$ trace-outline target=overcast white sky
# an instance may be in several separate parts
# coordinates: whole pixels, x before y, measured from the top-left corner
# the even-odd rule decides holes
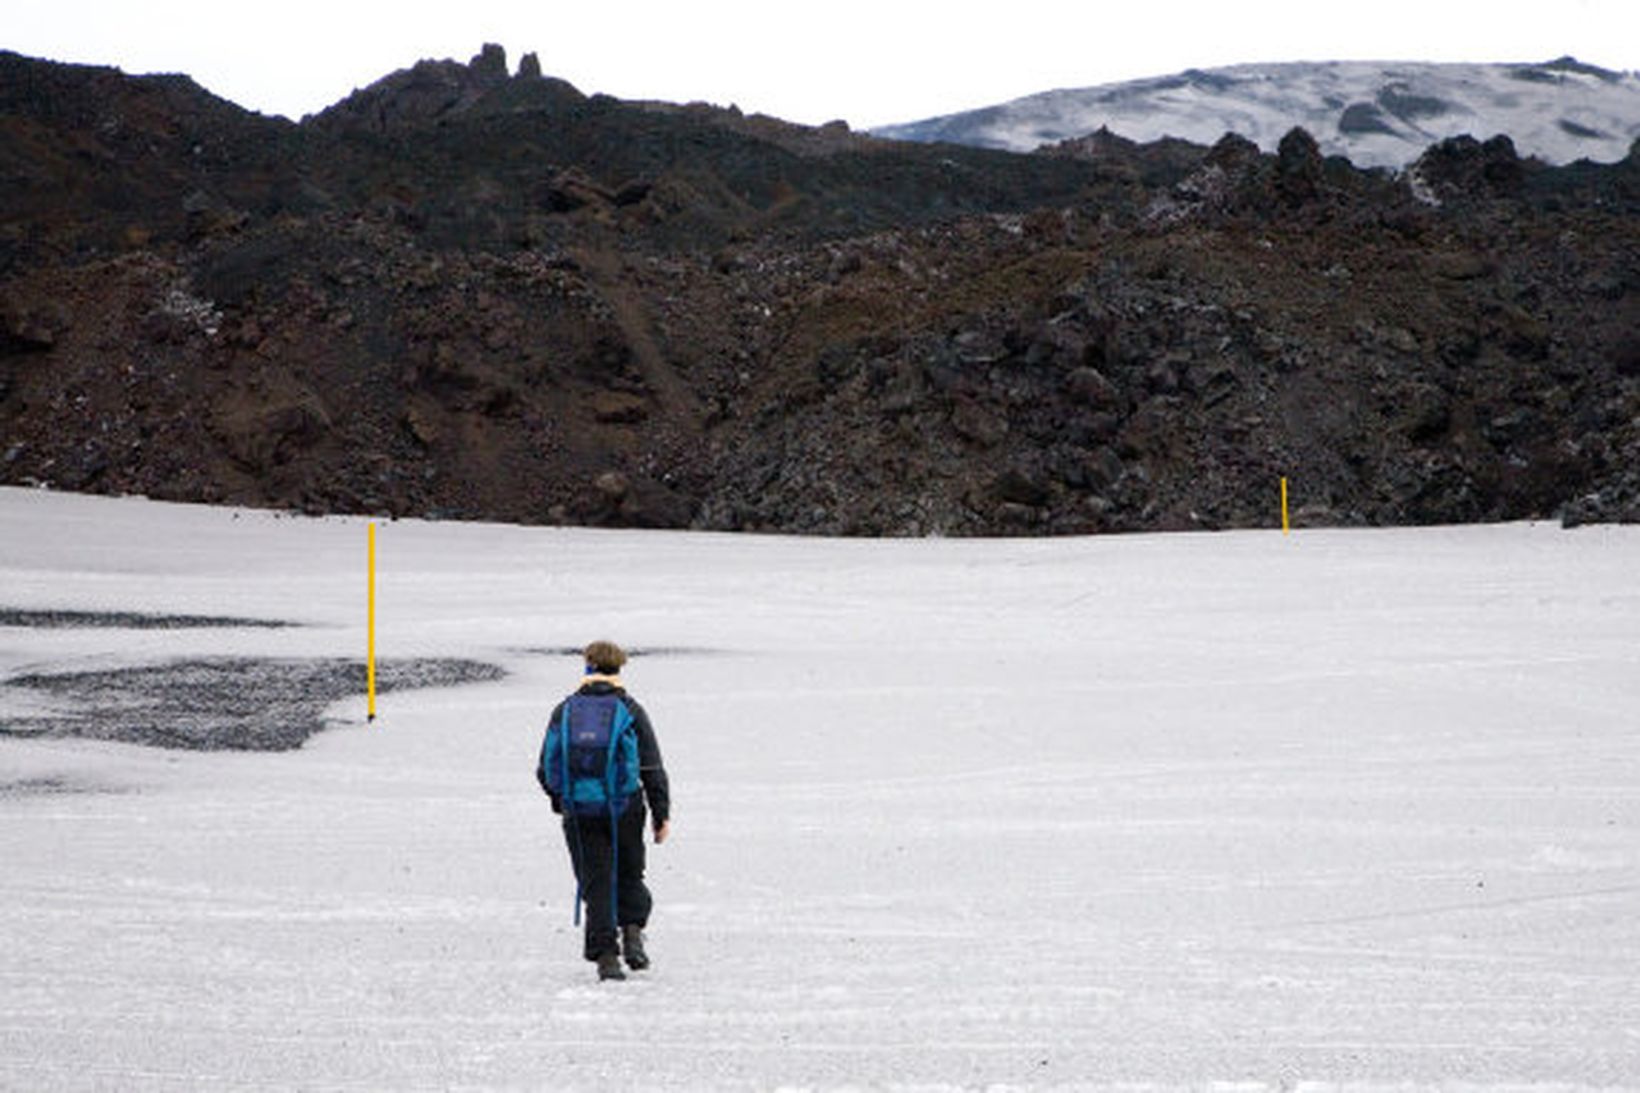
[[[215,93],[253,109],[299,119],[422,57],[468,59],[488,40],[504,45],[512,67],[524,52],[537,51],[546,73],[568,79],[584,92],[684,102],[702,100],[814,124],[841,117],[858,128],[954,112],[1044,91],[1251,61],[1330,60],[1542,61],[1565,54],[1618,71],[1640,68],[1640,0],[1384,0],[1348,5],[1327,0],[1082,0],[994,0],[990,3],[847,0],[798,4],[724,0],[617,0],[609,3],[490,0],[374,4],[311,0],[245,5],[214,0],[4,0],[0,47],[56,60],[117,65],[128,72],[183,71]]]

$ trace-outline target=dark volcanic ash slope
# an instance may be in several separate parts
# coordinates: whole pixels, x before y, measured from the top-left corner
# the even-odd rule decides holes
[[[240,111],[180,78],[142,78],[0,55],[0,481],[196,500],[513,520],[883,534],[1045,533],[1270,523],[1280,474],[1314,522],[1402,523],[1564,514],[1573,519],[1635,518],[1640,498],[1640,161],[1550,169],[1517,158],[1506,142],[1440,144],[1403,180],[1323,160],[1301,132],[1270,156],[1230,137],[1211,150],[1170,141],[1140,147],[1103,134],[1034,156],[888,142],[721,110],[590,98],[488,48],[469,65],[424,61],[297,125]]]

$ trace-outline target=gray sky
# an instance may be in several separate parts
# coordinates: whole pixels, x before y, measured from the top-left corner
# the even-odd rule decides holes
[[[566,78],[585,92],[682,102],[701,100],[814,124],[841,117],[857,128],[954,112],[1042,91],[1253,61],[1324,60],[1539,61],[1567,54],[1617,71],[1640,68],[1640,0],[1384,0],[1350,5],[1322,0],[1119,0],[994,0],[987,4],[839,0],[803,5],[731,0],[622,0],[608,4],[505,0],[378,4],[306,0],[254,5],[180,0],[5,0],[0,47],[56,60],[115,65],[131,73],[185,71],[213,92],[255,110],[299,118],[424,57],[468,59],[490,40],[505,46],[512,67],[524,52],[538,52],[545,73]]]

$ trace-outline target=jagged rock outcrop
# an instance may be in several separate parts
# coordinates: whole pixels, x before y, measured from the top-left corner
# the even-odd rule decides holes
[[[1497,135],[1481,143],[1468,136],[1450,138],[1432,146],[1414,164],[1412,171],[1440,199],[1509,197],[1520,193],[1524,183],[1525,169],[1509,136]]]
[[[526,54],[515,77],[509,76],[504,48],[488,43],[465,65],[451,60],[423,61],[372,84],[317,115],[311,124],[331,132],[355,128],[377,133],[401,133],[426,124],[447,121],[468,113],[513,109],[521,105],[537,108],[572,105],[584,98],[568,81],[543,79],[536,54]]]
[[[1276,157],[1275,188],[1282,200],[1289,205],[1302,205],[1316,199],[1322,189],[1322,159],[1318,144],[1310,134],[1301,128],[1294,128],[1280,140]]]

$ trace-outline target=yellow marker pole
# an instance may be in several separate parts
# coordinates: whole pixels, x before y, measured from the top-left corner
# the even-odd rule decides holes
[[[367,682],[368,722],[374,722],[376,715],[375,617],[376,613],[376,527],[373,522],[368,525],[368,538],[367,649]]]
[[[1290,527],[1288,503],[1288,484],[1286,476],[1282,476],[1280,480],[1281,509],[1282,529],[1284,535],[1290,534]]]

